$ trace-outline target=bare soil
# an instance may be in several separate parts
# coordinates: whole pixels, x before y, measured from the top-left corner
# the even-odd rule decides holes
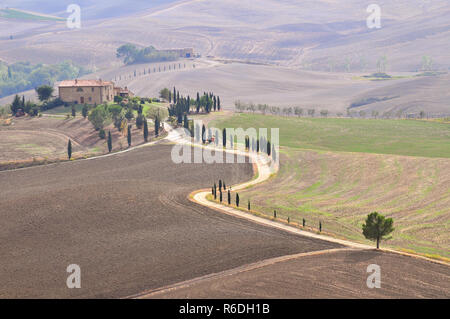
[[[172,290],[165,290],[146,297],[151,298],[172,298],[181,299],[222,298],[226,299],[241,298],[298,298],[302,299],[319,298],[438,298],[450,298],[450,267],[415,258],[373,250],[341,250],[334,252],[301,257],[237,273],[227,277],[225,281],[221,275],[208,280],[203,280],[187,286]],[[381,288],[367,288],[367,278],[371,273],[367,273],[367,267],[372,264],[380,265],[381,281]]]
[[[224,179],[229,185],[251,179],[253,172],[250,164],[173,164],[170,156],[171,146],[155,145],[108,157],[0,172],[0,237],[3,257],[0,262],[0,298],[34,298],[123,297],[197,277],[233,268],[269,258],[298,253],[339,247],[339,245],[301,237],[232,217],[195,204],[187,199],[187,195],[195,189],[207,188],[220,179]],[[67,274],[66,269],[69,264],[77,264],[82,268],[82,289],[68,289],[66,285]]]

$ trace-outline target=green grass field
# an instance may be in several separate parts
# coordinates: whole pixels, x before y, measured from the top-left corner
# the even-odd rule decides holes
[[[0,9],[0,17],[11,19],[33,20],[46,21],[65,21],[65,19],[64,18],[56,17],[45,15],[41,15],[38,13],[30,13],[15,9],[9,8],[7,9]]]
[[[254,211],[271,217],[275,209],[279,218],[285,219],[290,218],[291,222],[300,223],[304,217],[308,225],[317,228],[320,220],[325,231],[358,242],[369,243],[362,235],[361,227],[367,214],[376,211],[394,219],[395,229],[392,239],[381,245],[412,251],[431,256],[450,257],[450,124],[427,121],[405,120],[388,120],[292,118],[245,114],[238,114],[213,120],[210,125],[218,128],[229,127],[280,128],[280,169],[276,176],[266,182],[240,192],[241,202],[246,203],[250,199]]]
[[[71,114],[72,110],[71,106],[66,106],[68,107],[62,106],[60,106],[58,107],[44,111],[43,114],[60,115],[62,115]],[[79,104],[78,103],[75,107],[77,115],[81,115],[81,110],[82,112],[83,105]]]
[[[238,114],[231,117],[214,121],[210,125],[220,128],[226,127],[259,128],[276,128],[280,128],[280,145],[293,148],[334,151],[356,152],[431,157],[439,157],[450,158],[450,125],[436,122],[413,120],[392,120],[329,118],[301,118],[246,114]]]

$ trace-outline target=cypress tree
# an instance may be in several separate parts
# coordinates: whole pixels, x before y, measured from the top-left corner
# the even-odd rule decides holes
[[[251,209],[250,200],[248,200],[248,211],[252,210]]]
[[[270,156],[271,154],[271,144],[269,140],[267,143],[267,155]]]
[[[82,110],[82,114],[83,118],[87,119],[86,118],[88,114],[88,108],[86,104],[84,104]]]
[[[148,124],[146,118],[144,118],[144,123],[143,134],[145,142],[149,141],[148,140]]]
[[[222,195],[222,191],[220,191],[220,203],[222,203],[222,199],[223,199]]]
[[[221,108],[220,101],[220,97],[217,97],[217,106],[219,112]]]
[[[222,191],[222,180],[219,180],[219,191]]]
[[[112,138],[110,130],[108,133],[108,138],[107,140],[108,150],[110,154],[112,150]]]
[[[132,146],[131,145],[131,125],[128,125],[127,136],[128,147]]]
[[[204,145],[206,141],[205,137],[206,135],[206,129],[204,123],[202,126],[202,142]]]
[[[240,194],[236,193],[236,206],[239,207],[239,195]]]
[[[158,137],[159,135],[159,129],[160,123],[159,116],[156,116],[155,119],[155,136]]]
[[[229,189],[228,192],[228,205],[231,205],[231,194]]]
[[[70,139],[69,138],[67,150],[68,155],[68,159],[70,160],[72,156],[72,144]]]
[[[188,118],[186,114],[184,114],[183,125],[185,129],[189,129],[189,125]]]
[[[173,91],[173,98],[174,104],[177,103],[177,96],[176,89],[174,86]]]
[[[225,181],[222,182],[223,186],[224,191],[226,188]]]
[[[224,128],[222,133],[223,147],[226,147],[226,142],[227,138],[226,133],[226,128]]]

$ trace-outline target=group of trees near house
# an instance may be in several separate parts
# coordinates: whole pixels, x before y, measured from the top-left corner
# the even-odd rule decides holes
[[[35,103],[29,100],[25,102],[25,95],[20,96],[16,94],[13,101],[9,107],[9,109],[12,115],[15,116],[22,113],[27,114],[30,116],[37,116],[41,112],[63,105],[68,106],[68,103],[64,103],[61,99],[52,97],[54,90],[53,86],[47,85],[43,85],[35,88],[40,103]],[[72,114],[74,117],[73,112],[72,110]]]
[[[18,115],[27,114],[30,116],[37,116],[39,113],[40,109],[38,105],[30,101],[29,100],[25,102],[25,98],[24,96],[20,97],[16,94],[15,97],[13,101],[10,106],[10,110],[12,115],[14,116]]]
[[[152,46],[140,48],[132,44],[124,44],[117,49],[116,54],[117,57],[123,59],[123,62],[128,65],[138,63],[147,63],[167,61],[174,61],[178,59],[178,55],[175,53],[164,51],[160,51]]]
[[[112,123],[119,132],[127,136],[128,146],[132,145],[131,135],[132,121],[135,120],[135,124],[138,129],[142,130],[144,139],[147,142],[149,134],[147,119],[143,113],[143,102],[146,101],[139,98],[135,98],[128,103],[114,104],[105,104],[97,105],[90,109],[87,105],[83,106],[82,114],[85,118],[87,117],[97,131],[99,131],[99,136],[104,139],[107,135],[104,131],[104,127]],[[159,135],[161,119],[157,113],[153,118],[155,125],[155,136]],[[134,114],[136,110],[137,115]]]
[[[187,116],[193,112],[198,114],[201,113],[209,113],[212,111],[221,111],[221,104],[220,97],[215,95],[211,92],[204,92],[201,97],[198,91],[195,99],[192,99],[188,94],[187,98],[180,94],[174,86],[173,91],[165,88],[160,91],[160,97],[166,100],[171,103],[168,109],[169,116],[175,118],[177,123],[181,125],[184,121],[185,128],[189,128],[187,120]]]

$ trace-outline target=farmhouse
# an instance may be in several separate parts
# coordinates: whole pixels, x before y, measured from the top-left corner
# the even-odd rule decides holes
[[[134,93],[130,91],[127,87],[123,88],[119,87],[114,87],[114,94],[115,96],[119,96],[123,98],[129,98],[134,97]]]
[[[194,49],[192,48],[185,48],[183,49],[173,49],[159,50],[159,52],[174,54],[178,57],[183,58],[190,58],[194,57]]]
[[[80,80],[77,79],[73,80],[69,80],[63,81],[58,85],[60,99],[65,102],[79,104],[100,104],[113,101],[115,93],[114,86],[113,82],[98,80]]]

